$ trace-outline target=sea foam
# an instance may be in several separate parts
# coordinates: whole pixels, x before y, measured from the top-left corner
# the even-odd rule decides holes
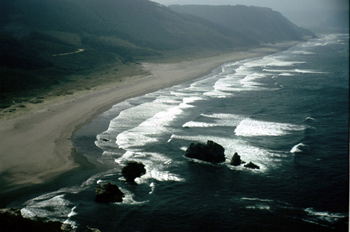
[[[346,217],[346,215],[341,213],[337,213],[325,212],[316,211],[315,209],[311,208],[306,208],[305,211],[309,216],[316,217],[321,220],[324,221],[332,223],[334,223]]]
[[[186,127],[193,128],[198,127],[196,128],[205,127],[236,127],[244,117],[239,115],[230,114],[226,114],[214,113],[212,114],[203,114],[199,115],[204,118],[203,119],[204,121],[207,117],[208,118],[214,119],[214,122],[212,122],[192,121],[187,122],[181,127]]]
[[[247,137],[256,136],[279,136],[286,135],[294,131],[301,131],[305,129],[306,129],[306,127],[301,125],[296,125],[285,123],[270,122],[264,121],[260,121],[248,118],[244,120],[239,124],[235,130],[235,134],[238,136],[243,136]]]
[[[290,153],[298,153],[303,152],[303,149],[308,146],[302,143],[300,143],[294,146],[293,147],[290,151]]]

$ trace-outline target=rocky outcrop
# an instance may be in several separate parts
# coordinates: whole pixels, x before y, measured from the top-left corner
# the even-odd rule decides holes
[[[234,154],[231,160],[230,164],[234,166],[238,166],[245,163],[246,162],[242,161],[239,155],[237,154],[239,153],[234,153]],[[261,168],[257,165],[251,162],[250,162],[244,165],[244,167],[252,169],[259,169]]]
[[[224,148],[220,145],[208,139],[207,144],[195,143],[191,143],[187,150],[186,149],[185,155],[186,157],[193,158],[209,162],[216,163],[224,162],[225,160]]]
[[[125,196],[123,192],[121,192],[117,185],[116,185],[113,183],[105,183],[103,184],[99,184],[95,189],[95,201],[99,203],[119,202],[121,202],[123,201],[123,197]]]
[[[231,160],[230,164],[234,166],[238,166],[245,163],[245,162],[240,159],[242,158],[238,155],[237,151],[236,154],[235,152]]]
[[[20,209],[16,208],[8,208],[6,209],[0,209],[0,231],[6,231],[19,232],[26,231],[45,232],[49,231],[56,232],[62,232],[61,227],[61,223],[59,222],[45,222],[37,220],[33,220],[25,218],[23,218],[21,214]]]
[[[93,228],[86,226],[85,231],[83,232],[102,232],[98,229],[96,228]]]
[[[45,222],[38,219],[34,220],[35,219],[24,218],[21,213],[21,209],[17,208],[5,208],[0,210],[0,231],[22,232],[32,231],[39,232],[75,232],[79,231],[84,232],[101,232],[99,229],[93,228],[87,226],[84,228],[75,229],[69,224],[62,223],[57,221],[49,222]]]
[[[0,209],[0,215],[18,216],[22,217],[21,213],[21,209],[17,208],[3,208],[5,209]]]
[[[244,165],[244,167],[254,169],[260,169],[260,167],[259,166],[254,164],[255,163],[250,162],[249,163]]]
[[[131,161],[129,162],[128,162],[126,166],[122,169],[122,173],[128,183],[129,182],[134,183],[135,178],[139,177],[145,174],[146,172],[146,171],[143,164],[137,162]]]

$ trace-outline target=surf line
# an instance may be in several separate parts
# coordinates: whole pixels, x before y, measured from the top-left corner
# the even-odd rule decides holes
[[[66,53],[57,54],[51,55],[55,57],[56,56],[62,56],[74,54],[79,53],[85,51],[85,49],[78,49],[77,51]]]

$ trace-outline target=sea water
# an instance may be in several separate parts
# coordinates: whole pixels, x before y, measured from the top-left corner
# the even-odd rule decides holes
[[[349,111],[349,34],[325,34],[276,54],[224,64],[202,78],[121,102],[75,133],[75,148],[95,166],[90,177],[67,185],[52,192],[44,193],[24,202],[22,212],[27,217],[37,217],[69,223],[79,229],[87,225],[105,231],[326,231],[348,231],[349,199],[348,165],[349,133],[348,117]],[[212,164],[184,157],[184,152],[192,142],[206,143],[207,139],[214,141],[225,147],[226,162],[219,164]],[[126,195],[122,203],[100,204],[94,202],[94,189],[99,182],[115,182]],[[143,162],[147,173],[136,180],[136,184],[127,184],[121,174],[121,168],[129,161]],[[261,168],[253,170],[240,166],[230,166],[230,160],[236,151],[244,162],[252,162]]]

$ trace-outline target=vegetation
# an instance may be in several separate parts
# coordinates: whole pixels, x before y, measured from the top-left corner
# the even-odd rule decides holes
[[[274,11],[269,8],[239,5],[235,6],[215,6],[193,5],[186,5],[182,6],[174,5],[169,7],[178,13],[189,14],[214,22],[232,30],[236,31],[249,38],[265,43],[282,41],[287,40],[301,40],[307,36],[314,36],[314,34],[304,29],[298,27],[292,23],[278,12]]]
[[[7,108],[16,103],[29,100],[34,97],[70,93],[74,90],[93,87],[101,82],[114,81],[122,76],[140,73],[137,69],[137,62],[144,60],[162,60],[177,57],[210,53],[217,53],[242,49],[259,45],[259,41],[274,42],[278,32],[283,35],[280,40],[300,39],[299,33],[300,29],[288,22],[278,13],[258,8],[236,8],[232,14],[237,14],[236,18],[225,18],[228,23],[237,26],[231,27],[215,20],[177,13],[169,8],[147,0],[42,0],[6,0],[0,2],[0,110]],[[112,70],[114,75],[107,75],[101,79],[101,74],[96,78],[90,78],[92,73],[98,73],[106,67]],[[277,23],[282,19],[283,23],[279,28],[284,28],[273,34]],[[225,16],[223,8],[219,8],[218,14]],[[258,22],[262,30],[258,30],[254,25]]]

